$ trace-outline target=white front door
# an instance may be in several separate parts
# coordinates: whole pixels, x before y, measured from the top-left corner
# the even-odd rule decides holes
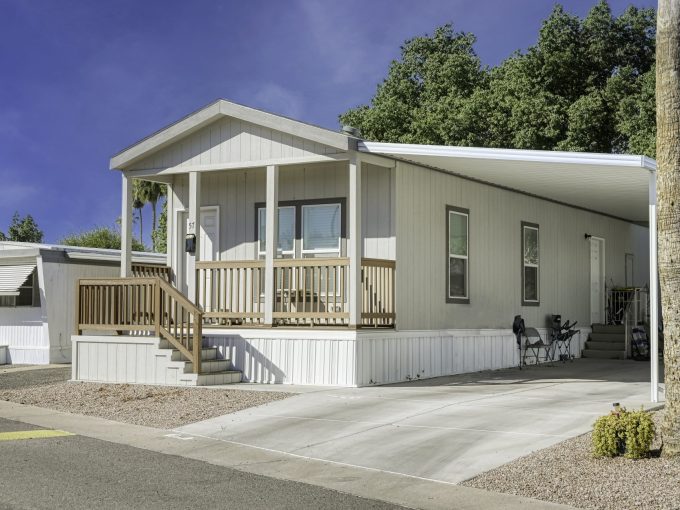
[[[200,220],[201,224],[200,232],[199,245],[200,255],[198,260],[207,261],[213,261],[219,259],[219,207],[215,206],[209,207],[202,207]],[[187,255],[185,249],[185,240],[187,229],[187,220],[188,216],[186,211],[177,211],[177,216],[176,220],[178,237],[177,240],[175,265],[177,278],[176,285],[178,289],[187,296],[188,288]]]
[[[604,323],[604,299],[605,251],[604,249],[605,243],[604,239],[593,237],[590,240],[590,296],[591,324]]]
[[[219,206],[212,206],[210,207],[202,207],[200,215],[200,237],[199,241],[200,261],[215,261],[219,259]],[[204,282],[196,282],[200,286],[198,299],[200,305],[207,311],[213,311],[213,301],[217,302],[213,295],[215,291],[212,286],[212,281],[211,272],[207,272],[204,279],[205,289],[202,288]]]

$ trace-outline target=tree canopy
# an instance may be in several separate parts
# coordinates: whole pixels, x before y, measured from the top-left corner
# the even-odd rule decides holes
[[[19,216],[18,212],[15,212],[12,219],[6,235],[2,232],[0,232],[0,241],[3,240],[22,242],[42,243],[43,239],[43,231],[39,229],[37,224],[30,214],[22,218]]]
[[[426,144],[644,154],[653,157],[655,152],[655,10],[629,7],[616,18],[606,1],[602,0],[583,18],[569,14],[558,4],[543,22],[535,44],[525,51],[517,51],[495,68],[483,66],[474,49],[475,37],[472,33],[455,32],[450,24],[439,27],[432,34],[407,40],[401,48],[401,57],[391,63],[387,77],[379,86],[370,103],[349,110],[340,116],[340,122],[359,128],[364,138],[377,141]]]
[[[94,248],[117,249],[121,249],[121,236],[117,229],[111,227],[101,226],[76,234],[72,234],[60,240],[59,244],[70,246],[90,247]],[[132,238],[132,250],[137,251],[146,251],[146,247],[136,239]]]

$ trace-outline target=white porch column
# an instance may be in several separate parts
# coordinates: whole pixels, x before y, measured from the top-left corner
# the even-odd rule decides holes
[[[186,230],[187,235],[192,234],[196,235],[195,253],[187,253],[187,273],[186,277],[188,297],[192,302],[196,302],[196,262],[200,260],[200,216],[201,194],[201,173],[194,171],[189,173],[189,207]]]
[[[173,254],[176,249],[177,242],[176,241],[176,227],[174,224],[174,198],[173,183],[167,183],[166,204],[166,265],[172,268],[172,273],[175,274],[176,268],[172,267]]]
[[[650,273],[649,275],[650,323],[650,364],[651,402],[658,402],[659,398],[659,367],[658,360],[659,356],[658,333],[658,313],[659,293],[658,289],[657,234],[656,209],[656,172],[650,172],[649,181],[649,266]]]
[[[122,197],[121,220],[121,255],[120,276],[124,278],[131,276],[131,262],[132,240],[132,203],[133,179],[124,172],[121,172],[122,178]]]
[[[278,241],[278,196],[279,168],[276,164],[267,166],[266,189],[266,231],[265,274],[264,311],[264,323],[267,325],[273,325],[273,315],[275,300],[275,282],[274,261],[277,255]]]
[[[349,267],[349,325],[355,327],[361,325],[362,296],[361,289],[361,262],[363,245],[361,227],[362,218],[361,203],[361,161],[358,153],[354,152],[350,154],[349,167],[349,198],[348,202],[349,214],[349,239],[348,243]]]

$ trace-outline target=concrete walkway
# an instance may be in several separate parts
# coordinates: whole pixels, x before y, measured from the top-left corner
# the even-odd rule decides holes
[[[649,364],[640,362],[581,359],[571,363],[471,374],[380,387],[327,389],[309,392],[284,400],[197,423],[178,429],[182,433],[260,449],[264,451],[396,474],[429,481],[457,483],[536,450],[589,431],[596,417],[609,411],[614,401],[632,409],[649,403]]]

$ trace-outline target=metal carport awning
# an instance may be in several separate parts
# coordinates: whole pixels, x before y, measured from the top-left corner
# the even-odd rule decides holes
[[[656,161],[648,157],[635,155],[605,154],[424,145],[359,141],[358,151],[413,163],[466,178],[624,220],[649,226],[650,270],[651,401],[658,401],[659,384],[658,365],[658,286],[656,214]]]
[[[19,289],[24,283],[37,266],[37,262],[34,258],[33,260],[24,260],[14,261],[9,265],[0,265],[0,296],[19,296]]]

